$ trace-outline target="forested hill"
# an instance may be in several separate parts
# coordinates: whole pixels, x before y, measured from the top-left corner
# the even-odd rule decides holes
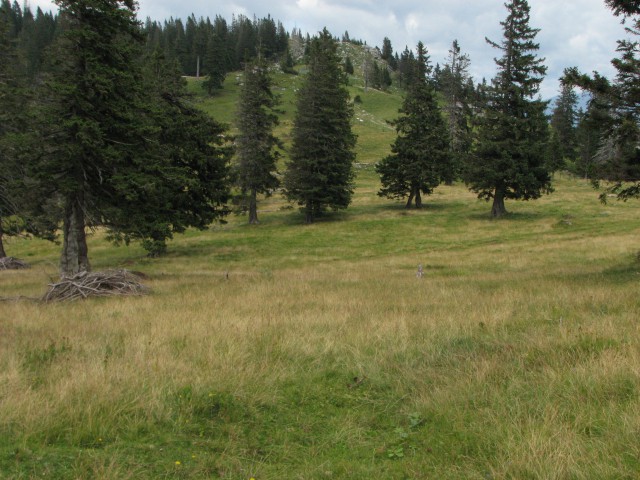
[[[271,17],[251,19],[241,14],[225,20],[222,16],[201,17],[191,14],[188,18],[138,21],[137,28],[142,48],[136,47],[136,53],[143,64],[155,54],[160,54],[183,76],[200,77],[202,90],[218,105],[225,104],[227,113],[235,111],[236,96],[222,92],[230,86],[228,78],[232,72],[239,72],[247,61],[259,56],[272,64],[276,71],[293,75],[305,68],[311,36],[297,29],[287,32],[280,21]],[[554,169],[566,168],[582,176],[593,176],[594,158],[605,123],[600,119],[607,117],[610,106],[601,101],[589,103],[583,110],[579,110],[577,97],[571,88],[566,88],[547,110],[553,135],[547,152]],[[435,88],[456,147],[464,154],[470,147],[472,126],[486,106],[492,86],[488,81],[479,82],[470,76],[471,59],[464,53],[464,46],[453,39],[448,56],[441,65],[429,58],[426,44],[426,74]],[[0,20],[6,40],[12,48],[12,76],[37,86],[57,56],[52,50],[66,27],[60,15],[19,6],[18,1],[0,0]],[[415,79],[416,63],[415,50],[407,48],[399,52],[394,50],[391,40],[381,34],[381,46],[370,46],[344,32],[338,38],[345,72],[366,91],[394,92],[404,96]],[[386,114],[375,121],[394,131],[386,122],[396,117],[397,109],[389,116],[389,108],[381,108]],[[356,104],[358,91],[351,88]]]
[[[198,63],[201,68],[199,73],[206,75],[215,67],[228,71],[239,70],[244,61],[254,57],[259,53],[268,60],[278,61],[289,53],[298,61],[302,58],[309,35],[295,29],[288,33],[280,22],[270,17],[250,19],[243,15],[234,16],[230,21],[218,15],[212,19],[197,17],[193,13],[186,20],[170,18],[162,21],[148,19],[140,24],[140,33],[145,39],[145,52],[152,52],[160,48],[167,58],[175,59],[184,75],[191,76],[198,74]],[[24,66],[32,77],[45,68],[46,51],[66,27],[59,15],[43,11],[39,6],[34,13],[28,5],[22,6],[16,1],[1,0],[0,14],[2,22],[8,26],[7,36],[16,43]]]
[[[168,59],[174,62],[184,76],[214,76],[214,88],[221,82],[215,81],[230,72],[241,70],[243,63],[259,55],[266,60],[280,64],[284,70],[290,70],[296,64],[304,62],[311,36],[307,33],[297,29],[287,32],[281,22],[271,17],[251,19],[243,15],[233,16],[230,21],[218,15],[204,18],[192,14],[186,20],[170,18],[162,21],[148,19],[140,24],[140,34],[144,40],[144,50],[140,53],[147,56],[159,50]],[[21,67],[31,80],[47,69],[47,51],[64,30],[65,26],[59,15],[43,11],[38,7],[34,13],[28,6],[22,7],[15,1],[1,0],[0,20],[8,26],[7,36],[16,46],[19,54]],[[395,52],[388,37],[381,38],[381,47],[366,45],[363,41],[351,38],[348,32],[344,32],[336,39],[343,43],[363,47],[360,51],[368,54],[355,64],[366,69],[354,73],[363,75],[371,87],[385,89],[393,83],[405,87],[410,83],[415,58],[413,51],[407,48],[401,52]],[[433,72],[435,78],[446,77],[446,69],[436,65]],[[353,66],[349,58],[344,68],[350,73]]]

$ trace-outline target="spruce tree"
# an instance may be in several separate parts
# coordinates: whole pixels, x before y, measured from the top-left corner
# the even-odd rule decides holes
[[[21,95],[16,72],[17,60],[16,43],[10,36],[10,32],[13,27],[10,23],[10,4],[4,1],[0,4],[0,258],[6,257],[3,241],[3,237],[8,229],[8,218],[18,212],[14,189],[16,177],[18,173],[18,161],[15,154],[15,140],[14,136],[21,125],[19,119],[15,116],[20,114],[23,95]]]
[[[576,135],[577,119],[577,109],[578,98],[572,85],[564,84],[556,101],[552,112],[550,124],[557,138],[560,148],[560,158],[574,161],[577,155]],[[556,166],[561,167],[562,162]]]
[[[527,0],[512,0],[505,5],[508,11],[507,19],[501,23],[504,36],[500,44],[487,40],[494,48],[502,51],[502,57],[496,59],[498,73],[488,91],[487,105],[479,118],[475,151],[466,168],[465,179],[471,190],[477,193],[479,198],[493,201],[491,212],[493,217],[501,217],[507,213],[504,203],[506,199],[529,200],[539,198],[542,194],[551,192],[551,177],[546,160],[548,128],[545,112],[546,103],[537,97],[540,85],[546,72],[542,59],[535,57],[539,46],[534,40],[539,30],[529,27],[530,9]]]
[[[407,90],[414,80],[415,64],[416,59],[413,52],[406,46],[405,49],[400,56],[397,64],[397,68],[399,83],[400,86]]]
[[[345,59],[344,64],[344,69],[345,73],[349,75],[353,75],[354,73],[354,67],[351,59],[348,55]]]
[[[462,167],[466,162],[472,145],[471,124],[471,98],[472,92],[469,86],[470,76],[469,72],[470,60],[468,55],[462,53],[458,41],[454,40],[450,49],[448,58],[440,75],[440,89],[444,98],[444,111],[446,116],[450,139],[450,147],[452,155],[451,170],[447,175],[446,182],[450,183],[459,177]]]
[[[397,137],[392,147],[392,153],[381,161],[375,168],[381,179],[382,187],[378,195],[390,198],[408,198],[405,208],[410,208],[415,200],[416,208],[422,208],[422,194],[429,195],[445,178],[450,169],[449,135],[437,101],[434,86],[427,77],[428,69],[428,57],[424,45],[420,42],[417,47],[417,57],[415,64],[414,80],[410,87],[400,110],[402,116],[394,121]]]
[[[126,175],[142,149],[143,138],[150,132],[140,124],[138,75],[139,71],[135,64],[140,42],[139,32],[132,0],[58,0],[60,20],[64,31],[53,51],[53,63],[51,77],[44,86],[40,96],[43,101],[40,114],[43,151],[35,157],[29,172],[44,185],[48,183],[50,197],[57,196],[62,207],[63,246],[60,265],[61,274],[67,275],[90,269],[85,229],[89,225],[101,224],[105,203],[117,196],[113,177]]]
[[[210,96],[217,90],[222,89],[226,74],[226,67],[227,63],[225,46],[223,40],[217,34],[213,33],[209,37],[207,44],[206,54],[204,58],[204,66],[208,75],[202,85]]]
[[[64,31],[53,51],[51,77],[44,85],[40,97],[39,147],[28,166],[30,179],[35,182],[43,200],[53,198],[61,207],[57,217],[62,223],[63,242],[60,269],[62,276],[90,270],[86,233],[86,226],[106,226],[115,239],[141,238],[152,252],[157,253],[174,231],[182,231],[189,225],[201,227],[227,211],[221,205],[225,199],[227,156],[221,147],[223,128],[208,122],[206,116],[183,101],[178,73],[168,77],[156,70],[162,81],[145,83],[140,62],[142,39],[132,0],[58,0]]]
[[[305,215],[306,222],[310,223],[328,207],[335,209],[344,209],[350,204],[354,186],[354,176],[353,163],[355,156],[354,149],[357,137],[352,133],[351,122],[353,111],[345,85],[346,79],[337,50],[336,42],[325,28],[319,35],[311,40],[309,47],[309,70],[304,83],[298,93],[297,102],[297,109],[292,132],[292,145],[284,179],[285,196],[301,205]]]
[[[383,41],[383,46],[381,52],[381,58],[386,61],[388,65],[391,69],[395,71],[397,67],[397,62],[395,57],[390,39],[386,36]]]
[[[595,181],[598,177],[597,166],[595,162],[595,158],[602,139],[605,135],[612,122],[610,105],[603,96],[596,94],[591,96],[585,112],[579,111],[578,116],[578,124],[576,130],[577,155],[575,167],[575,173],[586,179],[591,179]]]
[[[154,132],[153,143],[147,144],[146,161],[138,163],[128,176],[119,178],[116,186],[124,202],[116,204],[112,209],[108,225],[112,238],[139,239],[151,256],[161,255],[166,249],[166,241],[176,233],[183,233],[189,226],[205,230],[213,221],[221,219],[230,212],[226,205],[229,195],[229,163],[232,151],[224,139],[225,129],[207,114],[193,104],[176,63],[166,59],[158,49],[145,63],[142,89],[145,93],[144,113]],[[147,188],[139,188],[142,181]]]
[[[282,72],[293,75],[297,75],[297,71],[294,68],[295,62],[292,56],[289,48],[287,47],[282,54],[280,60],[279,65]]]
[[[623,16],[623,22],[630,22],[631,26],[626,29],[631,38],[618,42],[619,57],[611,61],[617,71],[616,79],[610,81],[596,73],[592,77],[579,73],[575,67],[565,71],[564,81],[569,84],[578,86],[590,92],[601,102],[609,105],[610,113],[609,121],[600,139],[600,147],[596,153],[593,174],[599,179],[609,180],[615,182],[599,197],[605,202],[609,193],[615,194],[619,199],[640,198],[640,122],[640,43],[637,39],[640,34],[640,2],[636,0],[606,0],[606,4],[616,16]]]
[[[30,133],[35,128],[30,106],[34,100],[24,66],[19,53],[19,43],[17,37],[11,35],[11,8],[8,2],[1,2],[0,7],[0,257],[6,256],[3,240],[7,236],[28,233],[52,240],[58,225],[47,219],[44,213],[52,204],[51,199],[44,199],[39,195],[41,191],[27,175],[25,166],[37,150]]]
[[[273,190],[279,186],[279,180],[276,174],[279,155],[275,148],[281,146],[280,142],[273,134],[273,129],[278,123],[278,119],[274,112],[277,102],[271,90],[271,80],[268,74],[266,64],[260,60],[246,64],[244,74],[244,81],[240,94],[237,117],[238,134],[236,138],[236,149],[237,159],[236,170],[237,184],[247,202],[250,224],[258,224],[257,207],[257,194],[263,194],[270,195]]]

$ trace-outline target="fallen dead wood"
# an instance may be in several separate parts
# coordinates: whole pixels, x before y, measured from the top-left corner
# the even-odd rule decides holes
[[[132,272],[125,270],[111,270],[100,272],[81,272],[75,275],[68,277],[63,277],[59,282],[50,284],[49,289],[42,299],[45,302],[71,301],[91,297],[102,297],[122,295],[143,295],[148,293],[149,289],[140,282],[140,277]]]
[[[13,257],[2,257],[0,260],[0,270],[13,270],[26,269],[30,268],[30,265],[23,261]]]

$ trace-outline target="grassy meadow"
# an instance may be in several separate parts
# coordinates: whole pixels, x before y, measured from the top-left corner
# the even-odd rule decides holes
[[[113,247],[98,230],[91,236],[89,248],[94,270],[121,267],[145,273],[150,296],[88,300],[69,304],[42,304],[33,301],[57,275],[58,246],[35,239],[8,240],[7,253],[31,262],[30,271],[0,271],[0,475],[7,479],[418,479],[640,479],[640,313],[639,280],[640,221],[637,202],[600,204],[588,182],[558,174],[553,194],[535,202],[506,204],[512,215],[498,221],[489,219],[490,205],[477,199],[461,185],[439,187],[420,211],[406,211],[401,203],[378,198],[379,182],[371,164],[384,155],[394,134],[383,121],[395,117],[399,95],[366,92],[356,124],[360,138],[357,185],[353,206],[311,225],[277,195],[259,202],[261,225],[249,227],[245,216],[231,216],[228,223],[176,237],[163,258],[149,259],[139,245]],[[234,78],[228,78],[229,88],[218,101],[203,101],[223,121],[230,121]],[[416,278],[417,264],[424,265],[424,278]],[[291,107],[280,125],[285,133]],[[293,86],[281,91],[290,97]]]

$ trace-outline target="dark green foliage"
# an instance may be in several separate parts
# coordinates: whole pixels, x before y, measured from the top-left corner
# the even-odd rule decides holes
[[[158,47],[164,50],[166,59],[178,59],[183,74],[191,76],[198,74],[198,58],[200,59],[201,73],[208,75],[206,87],[208,93],[218,89],[220,73],[240,69],[245,62],[255,58],[259,53],[264,59],[275,60],[284,57],[289,46],[289,36],[282,25],[269,16],[265,18],[252,20],[243,15],[234,16],[230,25],[218,14],[212,23],[208,18],[197,18],[192,13],[185,22],[172,18],[161,23],[148,20],[142,29],[146,39],[146,51],[150,54]]]
[[[629,16],[636,15],[640,14],[640,2],[637,0],[605,0],[606,5],[612,10],[616,16],[622,15]]]
[[[548,129],[545,113],[546,102],[534,98],[538,92],[546,69],[534,53],[540,48],[534,40],[539,30],[529,27],[529,6],[526,0],[511,0],[506,6],[508,10],[507,19],[502,22],[504,37],[501,44],[487,41],[502,52],[502,57],[497,59],[498,73],[487,93],[487,103],[478,120],[478,133],[474,154],[466,167],[465,178],[470,187],[480,198],[493,199],[492,216],[497,217],[505,215],[504,199],[530,200],[538,198],[544,193],[551,192],[551,179],[546,160]]]
[[[389,38],[385,37],[383,41],[383,46],[381,52],[381,58],[386,61],[393,57],[393,50],[391,42]]]
[[[234,66],[240,66],[243,62],[248,61],[256,56],[258,52],[258,45],[256,33],[256,27],[250,19],[243,15],[235,17],[231,27],[230,41],[234,48],[233,56],[234,60]]]
[[[312,39],[309,46],[309,72],[304,84],[298,93],[297,110],[292,133],[292,143],[290,158],[284,178],[285,193],[288,199],[302,206],[309,224],[328,207],[335,209],[344,209],[350,204],[354,186],[353,161],[355,157],[354,150],[356,138],[351,129],[352,107],[349,101],[349,94],[345,87],[346,80],[337,51],[337,44],[326,28],[319,36]]]
[[[157,51],[145,63],[144,87],[148,100],[146,107],[149,122],[155,131],[155,143],[147,146],[149,157],[126,177],[118,178],[120,191],[125,192],[124,203],[118,205],[109,225],[114,236],[118,238],[143,240],[143,244],[151,255],[164,253],[166,240],[176,233],[182,233],[189,227],[204,229],[227,214],[228,210],[225,205],[229,195],[228,189],[229,177],[228,166],[231,150],[225,143],[223,127],[189,102],[186,90],[186,84],[175,63],[167,62],[161,52]],[[145,208],[130,208],[136,204]]]
[[[423,43],[419,43],[416,64],[415,80],[412,84],[400,110],[402,116],[394,122],[398,136],[392,146],[392,154],[382,160],[375,168],[381,179],[382,187],[378,195],[390,198],[408,198],[406,208],[411,207],[414,199],[417,209],[422,207],[422,194],[429,195],[445,178],[450,169],[449,137],[445,123],[437,103],[435,90],[432,83],[427,79],[428,59]]]
[[[344,64],[344,69],[345,73],[349,75],[353,75],[354,73],[354,67],[351,59],[348,55],[345,59]]]
[[[386,61],[390,68],[395,71],[397,68],[397,61],[393,51],[392,45],[390,39],[386,36],[383,41],[383,46],[381,52],[381,58]]]
[[[447,62],[438,76],[439,89],[445,99],[444,110],[446,115],[450,141],[450,148],[452,156],[451,171],[446,174],[446,181],[450,183],[460,177],[463,164],[467,162],[472,142],[471,128],[473,84],[469,72],[470,60],[467,54],[462,54],[458,41],[454,40],[450,49]]]
[[[89,264],[84,230],[86,224],[95,225],[110,221],[103,216],[122,194],[117,183],[128,176],[135,164],[141,162],[149,130],[144,123],[140,123],[140,83],[139,70],[135,67],[140,39],[132,2],[88,0],[59,0],[60,20],[64,26],[64,33],[54,51],[51,78],[46,83],[39,95],[44,101],[39,113],[42,150],[30,166],[30,172],[48,198],[56,198],[62,208],[63,234],[64,239],[61,272],[67,274],[89,269]]]
[[[279,53],[278,30],[275,22],[269,14],[266,18],[264,18],[257,22],[257,35],[258,39],[257,43],[258,45],[257,52],[260,57],[270,59],[275,58]]]
[[[607,0],[606,4],[612,9],[615,15],[624,17],[625,21],[629,21],[633,25],[626,29],[633,39],[626,39],[618,42],[619,57],[611,60],[618,73],[613,83],[596,73],[591,77],[580,73],[575,67],[565,71],[564,82],[570,85],[576,85],[590,92],[602,104],[609,105],[609,121],[605,124],[606,128],[601,132],[600,145],[594,156],[592,175],[598,179],[614,180],[615,184],[601,195],[601,199],[605,201],[609,192],[623,200],[640,197],[640,59],[639,52],[640,41],[634,39],[640,34],[640,3],[636,0]]]
[[[573,87],[570,85],[566,84],[562,85],[560,95],[556,101],[551,118],[551,126],[557,138],[558,144],[560,147],[559,153],[561,158],[565,158],[570,161],[574,161],[577,155],[576,133],[577,121],[577,107],[578,99]],[[562,167],[562,162],[556,164],[556,169]]]
[[[577,155],[573,172],[585,178],[596,180],[598,176],[597,172],[596,157],[600,144],[602,138],[612,122],[610,105],[606,101],[604,97],[596,94],[592,96],[587,106],[587,110],[578,114],[578,123],[576,131]]]
[[[400,56],[397,62],[397,69],[399,85],[407,90],[414,80],[416,67],[415,63],[416,61],[414,53],[406,46],[405,49]]]
[[[256,194],[271,194],[273,190],[279,186],[279,181],[276,176],[277,162],[279,155],[275,148],[281,146],[280,142],[273,134],[273,129],[278,123],[278,119],[273,110],[277,105],[277,100],[273,95],[271,89],[271,81],[264,62],[259,61],[246,64],[244,75],[244,81],[240,95],[237,118],[237,125],[239,132],[236,138],[236,148],[237,158],[236,173],[237,183],[245,199],[249,213],[249,223],[254,224],[258,223]]]
[[[15,43],[11,39],[9,34],[13,26],[10,22],[10,5],[4,0],[0,6],[0,258],[6,256],[3,243],[3,236],[9,229],[8,218],[19,211],[14,190],[18,171],[18,163],[15,152],[15,137],[20,127],[19,122],[20,102],[19,87],[15,71],[17,64],[17,57]]]
[[[35,100],[29,87],[31,72],[20,43],[21,28],[24,23],[20,9],[16,3],[12,6],[5,1],[0,4],[0,240],[0,257],[5,255],[2,239],[4,235],[13,235],[25,233],[35,234],[44,238],[53,239],[57,225],[48,220],[45,212],[52,206],[49,199],[43,201],[39,195],[40,190],[35,182],[27,176],[26,167],[27,162],[33,155],[35,147],[29,133],[32,129],[33,118],[28,106]]]
[[[151,58],[145,73],[140,65],[142,39],[131,1],[109,0],[59,0],[60,16],[64,26],[64,33],[53,52],[52,74],[40,93],[39,150],[29,165],[29,171],[43,199],[54,199],[59,208],[56,220],[63,221],[62,275],[90,269],[84,226],[107,226],[115,239],[141,239],[153,253],[161,253],[167,238],[189,226],[203,228],[226,211],[218,206],[226,199],[226,164],[229,152],[221,148],[223,129],[205,115],[184,101],[184,84],[178,73],[158,53]]]
[[[207,74],[206,80],[201,84],[210,96],[217,90],[221,89],[227,72],[226,65],[228,64],[226,54],[224,42],[217,34],[212,33],[209,38],[207,45],[207,49],[204,64]]]
[[[392,83],[388,64],[385,62],[380,62],[370,48],[365,50],[363,65],[363,73],[365,85],[365,91],[370,87],[381,90],[387,90]]]
[[[551,172],[555,172],[564,169],[566,165],[563,146],[560,140],[558,132],[552,128],[549,138],[546,155],[547,159],[547,169]]]
[[[42,70],[47,49],[51,44],[59,28],[57,20],[50,12],[44,13],[39,7],[36,11],[35,17],[28,5],[21,9],[17,2],[11,3],[7,0],[1,0],[0,5],[0,21],[6,25],[3,34],[5,38],[13,43],[13,51],[18,61],[14,66],[28,81],[33,81]]]
[[[288,74],[297,75],[298,72],[294,69],[295,63],[293,57],[289,48],[287,47],[282,55],[280,62],[280,67],[283,72]]]
[[[389,71],[389,67],[384,63],[381,67],[375,60],[372,63],[373,68],[372,71],[372,86],[377,89],[383,90],[387,90],[392,84],[392,80]]]

